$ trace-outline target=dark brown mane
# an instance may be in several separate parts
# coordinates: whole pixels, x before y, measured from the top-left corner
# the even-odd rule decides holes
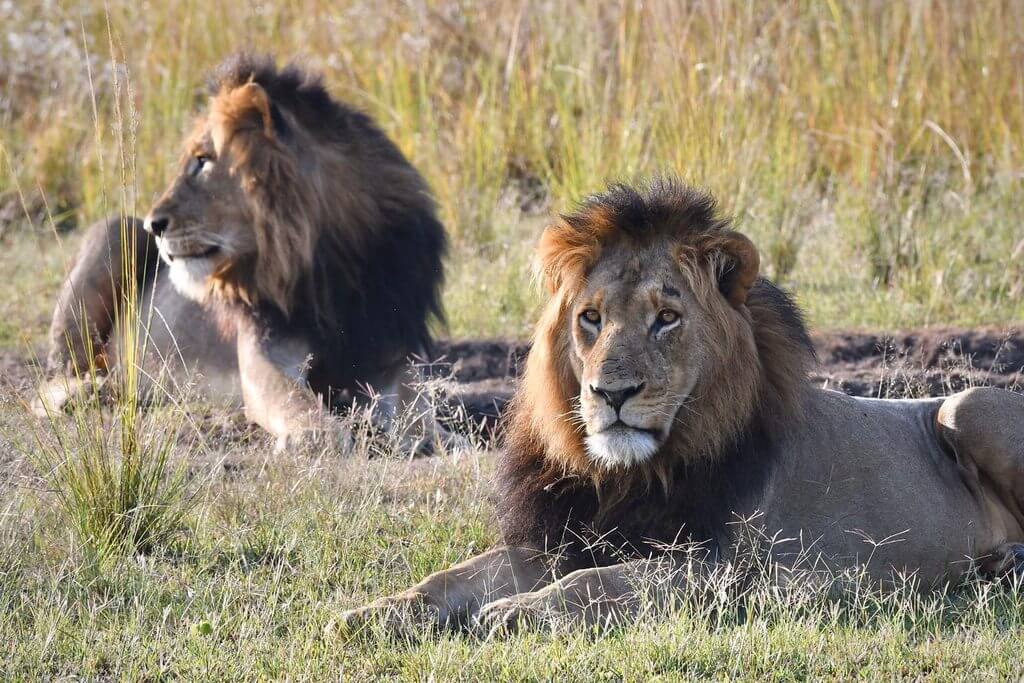
[[[332,98],[319,76],[290,63],[279,69],[271,57],[240,53],[226,60],[211,76],[209,126],[227,143],[255,217],[253,228],[259,248],[255,262],[224,272],[220,290],[245,315],[250,315],[270,333],[306,334],[315,341],[310,381],[315,391],[356,390],[356,381],[372,383],[406,357],[430,349],[430,322],[443,320],[440,296],[446,240],[428,184],[370,117]]]

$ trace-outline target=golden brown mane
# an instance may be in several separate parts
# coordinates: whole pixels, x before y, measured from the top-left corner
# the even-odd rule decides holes
[[[299,278],[311,270],[318,229],[324,224],[313,219],[316,199],[312,187],[299,175],[296,157],[279,140],[272,121],[270,100],[265,89],[253,81],[240,86],[223,84],[210,105],[209,126],[215,147],[221,155],[230,155],[232,168],[249,200],[257,249],[256,262],[249,264],[232,264],[215,277],[216,291],[225,297],[237,297],[249,303],[262,300],[270,301],[286,313],[291,313]]]
[[[758,254],[749,239],[729,229],[729,223],[716,215],[715,204],[711,196],[663,179],[639,191],[619,186],[585,201],[581,207],[545,231],[538,248],[539,266],[551,295],[539,321],[516,401],[509,433],[510,450],[529,451],[532,443],[553,480],[567,475],[587,478],[597,483],[613,479],[621,489],[637,477],[665,482],[676,463],[713,459],[759,416],[767,419],[791,413],[814,356],[801,316],[789,297],[767,280],[757,276]],[[636,473],[604,470],[585,453],[583,437],[573,417],[573,406],[580,389],[570,364],[571,351],[569,311],[589,272],[599,262],[603,246],[624,240],[639,245],[657,235],[671,237],[679,265],[700,305],[712,314],[713,327],[705,332],[714,356],[711,369],[694,390],[693,403],[700,408],[686,415],[684,428],[676,428],[658,456]]]

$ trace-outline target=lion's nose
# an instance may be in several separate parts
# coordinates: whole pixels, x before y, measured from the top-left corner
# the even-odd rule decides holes
[[[170,225],[170,218],[165,215],[158,215],[154,216],[150,215],[145,221],[144,228],[156,237],[160,237],[167,230]]]
[[[624,403],[630,398],[641,392],[644,387],[644,383],[620,389],[612,389],[591,385],[590,388],[592,392],[598,395],[610,406],[618,413]]]

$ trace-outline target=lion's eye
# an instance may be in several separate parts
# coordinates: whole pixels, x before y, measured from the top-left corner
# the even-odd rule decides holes
[[[674,328],[679,321],[679,313],[669,308],[664,308],[658,311],[654,319],[654,325],[653,332],[658,332],[670,328]]]
[[[580,315],[581,322],[594,326],[599,326],[601,322],[601,317],[599,312],[594,309],[585,309]]]
[[[190,163],[189,173],[194,176],[198,175],[206,166],[207,164],[211,162],[211,157],[201,154],[193,157]]]

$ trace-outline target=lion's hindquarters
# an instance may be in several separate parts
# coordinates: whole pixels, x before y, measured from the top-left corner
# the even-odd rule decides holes
[[[970,457],[978,466],[989,474],[1001,478],[1024,474],[1024,396],[997,388],[986,387],[969,389],[946,398],[938,412],[937,420],[942,433],[954,448]]]
[[[996,494],[987,496],[987,501],[1006,541],[1024,541],[1024,411],[1024,396],[1000,389],[988,387],[969,389],[947,398],[939,409],[936,419],[940,435],[952,449],[964,470],[983,473],[981,480],[986,488],[991,487],[994,491],[982,490],[983,494]]]
[[[145,285],[156,270],[157,251],[148,235],[142,228],[142,222],[134,217],[113,216],[92,226],[86,232],[72,269],[60,290],[51,320],[47,365],[50,372],[85,373],[104,350],[114,328],[115,320],[125,300],[126,287]],[[135,282],[128,282],[126,276],[135,276]]]
[[[814,390],[807,394],[803,418],[786,435],[780,449],[784,463],[774,474],[762,507],[768,532],[781,531],[780,538],[796,539],[777,549],[786,564],[821,562],[841,570],[863,568],[871,578],[887,582],[895,571],[914,574],[924,587],[956,579],[970,568],[970,561],[1002,542],[1008,529],[979,482],[948,447],[936,419],[944,407],[944,399],[900,400],[859,399],[834,392]]]

